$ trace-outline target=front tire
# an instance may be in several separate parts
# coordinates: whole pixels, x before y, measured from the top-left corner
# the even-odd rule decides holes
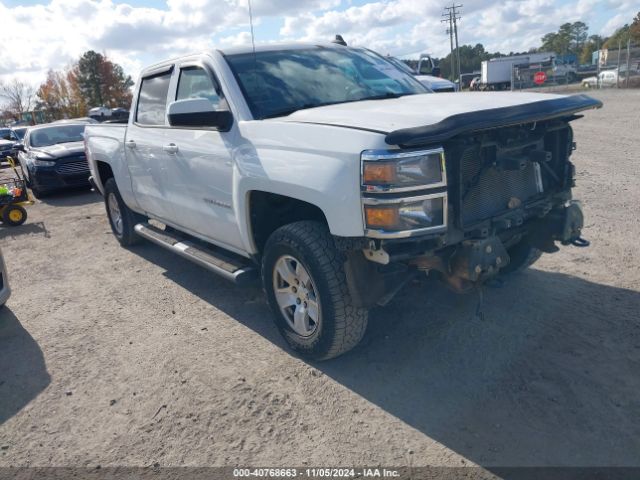
[[[31,191],[33,195],[36,199],[40,199],[45,198],[48,192],[33,186],[30,186]]]
[[[500,273],[506,275],[518,273],[522,272],[534,264],[542,255],[542,251],[532,246],[525,241],[520,241],[519,243],[511,247],[507,251],[510,258],[509,264],[507,266],[500,270]]]
[[[365,333],[368,317],[368,310],[354,306],[350,296],[345,276],[343,255],[338,251],[327,228],[318,222],[300,221],[281,227],[272,234],[265,247],[262,265],[263,284],[279,330],[291,348],[306,357],[317,360],[325,360],[339,356],[357,345]]]
[[[123,201],[116,184],[114,178],[110,178],[104,183],[105,193],[105,205],[111,228],[114,235],[122,246],[131,246],[139,243],[143,240],[135,232],[134,228],[136,224],[143,222],[145,218],[129,209]]]

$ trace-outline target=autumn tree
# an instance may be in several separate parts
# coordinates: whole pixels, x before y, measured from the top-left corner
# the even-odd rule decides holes
[[[66,71],[56,71],[50,70],[45,81],[38,90],[37,95],[39,99],[38,108],[46,110],[49,114],[55,118],[72,118],[86,115],[87,106],[78,86],[76,76],[77,76],[76,69],[72,67]]]
[[[75,63],[64,70],[58,71],[48,71],[46,80],[40,86],[37,92],[38,100],[38,108],[45,109],[53,118],[71,118],[85,116],[90,108],[97,106],[120,107],[129,108],[131,101],[131,87],[133,83],[130,77],[125,75],[121,66],[112,62],[104,55],[89,50]]]

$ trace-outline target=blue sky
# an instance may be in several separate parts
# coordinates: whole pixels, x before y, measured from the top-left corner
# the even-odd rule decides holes
[[[89,48],[103,52],[119,63],[133,76],[144,66],[167,57],[218,47],[250,43],[247,0],[148,0],[134,1],[106,0],[0,0],[0,16],[3,20],[0,41],[3,46],[3,59],[0,63],[0,81],[18,76],[38,85],[50,69],[64,69]],[[446,55],[449,47],[444,25],[439,22],[445,2],[434,0],[252,0],[257,43],[280,41],[327,41],[340,32],[349,43],[373,48],[384,54],[411,56],[423,51],[439,56]],[[461,44],[483,43],[488,50],[505,52],[526,50],[539,45],[542,34],[556,30],[563,22],[584,21],[590,26],[590,33],[611,34],[617,28],[630,21],[640,8],[637,0],[465,0],[459,31]]]

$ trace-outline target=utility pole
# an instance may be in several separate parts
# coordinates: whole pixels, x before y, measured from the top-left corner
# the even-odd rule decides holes
[[[597,65],[596,84],[596,88],[600,88],[600,58],[601,54],[600,47],[600,41],[598,37],[597,39]]]
[[[450,60],[451,76],[455,75],[454,51],[453,42],[453,29],[452,12],[448,11],[441,16],[446,17],[440,21],[443,22],[448,22],[449,26],[446,31],[450,38]]]
[[[625,88],[629,88],[630,67],[630,39],[631,41],[630,34],[627,43],[627,64],[626,75]]]
[[[620,70],[621,50],[621,40],[619,40],[618,45],[618,56],[617,63],[616,82],[616,87],[619,88]]]
[[[457,21],[461,19],[458,9],[462,8],[463,5],[457,5],[452,3],[451,7],[445,7],[446,12],[442,15],[449,18],[444,20],[449,22],[449,27],[448,32],[450,36],[452,55],[451,63],[452,65],[452,72],[453,76],[458,78],[458,83],[459,91],[463,90],[462,89],[461,76],[460,57],[457,27]],[[457,71],[457,75],[455,75],[453,52],[453,43],[455,37],[455,48]]]

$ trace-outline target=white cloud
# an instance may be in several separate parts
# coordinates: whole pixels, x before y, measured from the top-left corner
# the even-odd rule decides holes
[[[599,33],[604,36],[608,36],[612,34],[619,28],[631,22],[629,18],[622,14],[618,14],[611,18],[601,29]]]
[[[0,80],[17,76],[39,84],[47,70],[64,68],[89,48],[106,53],[135,77],[142,66],[168,57],[219,46],[249,45],[248,0],[160,0],[155,8],[135,6],[135,0],[43,0],[43,4],[9,7],[0,2],[2,60],[0,64]],[[439,0],[376,0],[357,6],[349,0],[251,0],[257,37],[260,42],[289,40],[328,41],[338,32],[351,44],[366,46],[387,53],[400,55],[424,50],[441,57],[449,52],[449,44],[441,18],[443,3]],[[539,44],[540,37],[567,21],[585,20],[592,28],[592,33],[610,34],[618,27],[630,21],[637,10],[637,0],[465,0],[459,33],[461,44],[483,43],[487,49],[506,52],[526,50]]]

